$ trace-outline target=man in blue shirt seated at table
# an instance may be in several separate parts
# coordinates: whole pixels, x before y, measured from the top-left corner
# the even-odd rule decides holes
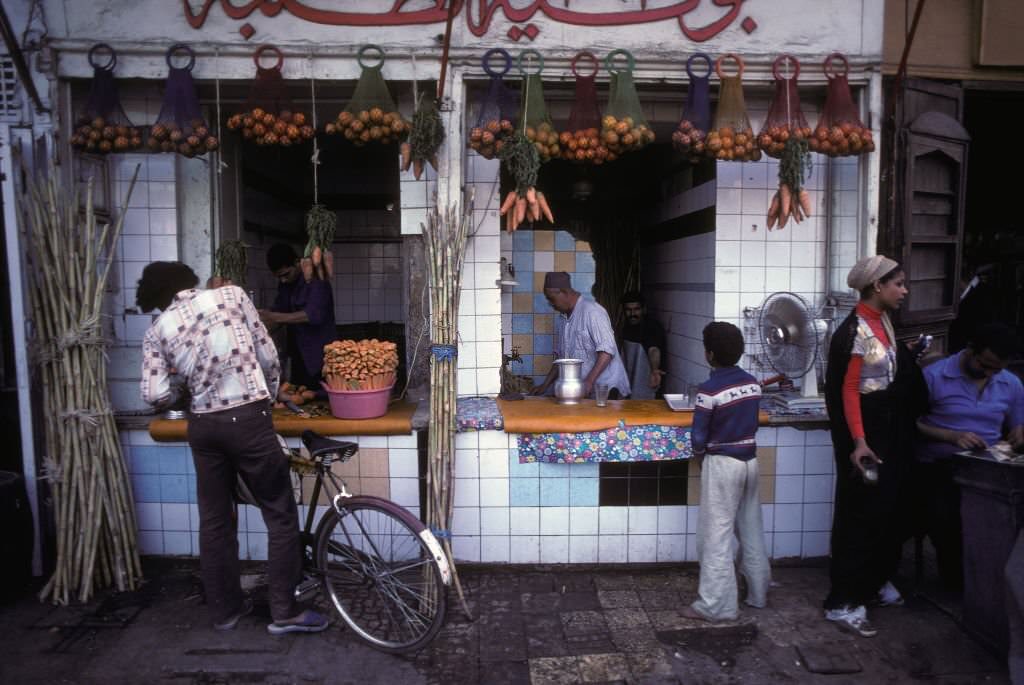
[[[917,423],[922,438],[918,445],[915,483],[924,520],[921,527],[930,538],[935,549],[941,579],[951,590],[962,591],[963,575],[959,488],[953,480],[953,455],[966,451],[982,451],[1003,440],[1016,450],[1024,449],[1024,386],[1017,377],[1004,369],[1017,350],[1017,341],[1013,330],[999,322],[981,325],[970,337],[965,349],[927,367],[924,372],[929,394],[929,410]]]
[[[291,363],[288,380],[296,385],[303,385],[320,395],[324,347],[337,338],[332,284],[314,276],[308,282],[303,276],[299,264],[299,258],[291,246],[284,243],[277,243],[269,248],[267,254],[267,265],[279,283],[277,297],[270,311],[260,310],[260,318],[270,328],[280,325],[287,326],[287,346],[286,355]]]

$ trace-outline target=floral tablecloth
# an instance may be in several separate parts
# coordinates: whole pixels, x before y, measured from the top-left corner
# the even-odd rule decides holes
[[[456,431],[461,432],[496,430],[502,430],[504,424],[502,415],[494,398],[478,397],[461,397],[457,399],[456,416]]]
[[[550,463],[568,463],[646,461],[689,459],[692,455],[691,428],[653,425],[627,426],[621,423],[618,427],[599,431],[576,433],[522,434],[518,436],[519,463],[541,462]]]

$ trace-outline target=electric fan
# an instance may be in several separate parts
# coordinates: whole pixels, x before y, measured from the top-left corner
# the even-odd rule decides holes
[[[760,349],[759,359],[776,372],[790,379],[802,379],[800,393],[783,393],[788,396],[782,399],[791,407],[809,407],[824,406],[818,390],[817,364],[828,323],[814,316],[807,302],[801,296],[788,292],[776,292],[768,296],[756,313],[756,334]]]

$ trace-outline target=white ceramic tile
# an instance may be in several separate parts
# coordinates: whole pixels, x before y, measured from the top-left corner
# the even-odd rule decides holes
[[[628,559],[629,563],[651,563],[658,561],[658,535],[646,534],[634,535],[632,534],[628,536]]]
[[[510,536],[510,563],[540,563],[540,545],[541,537],[534,535],[529,536],[515,535]]]
[[[700,507],[696,505],[687,505],[686,522],[686,534],[695,534],[697,531],[700,513]]]
[[[475,314],[479,316],[501,316],[500,288],[495,287],[489,288],[479,288],[473,292],[475,300]]]
[[[776,532],[794,532],[803,530],[802,513],[804,505],[798,503],[780,504],[778,503],[774,505],[774,523],[773,530]]]
[[[174,155],[151,155],[147,161],[147,178],[151,181],[175,181],[174,159]]]
[[[389,475],[392,477],[404,477],[417,478],[419,475],[419,464],[418,451],[415,449],[389,449],[388,453],[389,467]]]
[[[588,535],[597,535],[600,531],[599,520],[601,507],[571,507],[569,515],[571,536]]]
[[[488,507],[507,507],[509,504],[509,482],[508,478],[488,478],[480,480],[480,498],[481,506]]]
[[[172,181],[153,181],[148,184],[148,206],[151,208],[172,208],[176,207],[176,184]]]
[[[717,164],[716,181],[717,186],[720,190],[742,188],[744,184],[741,164]]]
[[[455,464],[454,472],[456,478],[479,478],[480,468],[478,456],[478,451],[474,449],[456,449]]]
[[[162,505],[159,503],[151,503],[137,502],[135,506],[137,522],[137,526],[140,531],[156,531],[163,530],[162,511]]]
[[[416,433],[405,435],[391,435],[387,436],[387,446],[390,448],[415,449],[418,447]]]
[[[686,535],[686,545],[685,560],[694,562],[699,561],[697,550],[697,535]]]
[[[599,507],[599,531],[602,536],[612,534],[626,534],[628,526],[628,507],[620,506],[606,506],[604,507]]]
[[[805,448],[805,460],[804,473],[808,475],[829,475],[833,473],[834,469],[834,451],[832,446],[809,446]]]
[[[492,368],[481,368],[477,370],[477,394],[484,396],[496,396],[500,391],[500,370],[497,366]]]
[[[149,210],[149,233],[152,235],[177,235],[178,230],[177,217],[177,213],[175,209],[161,208]]]
[[[597,563],[599,558],[598,542],[599,538],[595,535],[572,535],[569,539],[569,563]]]
[[[774,504],[761,504],[762,512],[762,521],[765,532],[774,531]]]
[[[740,292],[740,277],[741,267],[737,266],[731,266],[729,267],[717,267],[715,270],[715,288],[716,292]]]
[[[740,241],[743,230],[741,222],[741,215],[731,214],[733,215],[716,215],[716,236],[718,240],[727,241]]]
[[[510,559],[510,537],[507,535],[482,535],[480,539],[480,561],[485,563],[490,562],[502,562],[507,563]]]
[[[396,503],[404,507],[419,507],[419,484],[417,478],[390,478],[390,499]]]
[[[457,536],[464,535],[479,535],[481,531],[480,526],[480,509],[476,507],[454,507],[453,512],[452,533]]]
[[[810,475],[804,477],[804,502],[815,502],[819,503],[832,501],[834,489],[833,482],[833,477],[829,475]]]
[[[776,475],[775,498],[775,504],[794,503],[800,503],[804,501],[803,496],[803,477],[798,475]]]
[[[369,436],[358,436],[357,441],[360,448],[387,449],[388,445],[386,436],[377,436],[371,435]]]
[[[686,555],[686,535],[680,534],[660,534],[656,536],[657,538],[657,562],[679,562],[684,560]]]
[[[804,532],[813,531],[830,531],[832,526],[833,507],[831,503],[809,503],[803,505],[803,512],[802,529]]]
[[[190,531],[190,520],[189,516],[188,505],[183,503],[162,503],[162,529],[165,531]]]
[[[719,187],[717,191],[716,204],[716,214],[742,214],[742,190],[734,188],[723,188]]]
[[[804,558],[823,557],[827,557],[830,552],[830,538],[831,536],[829,532],[804,532],[802,536],[802,555]]]
[[[686,532],[686,506],[662,506],[657,508],[658,524],[657,532],[661,535],[672,534],[682,534]]]
[[[458,396],[477,396],[476,369],[458,369],[456,379]]]
[[[479,506],[480,502],[480,481],[476,478],[456,478],[453,502],[455,507],[466,507]]]
[[[508,535],[510,532],[510,512],[508,507],[484,506],[480,508],[480,531],[482,535]]]
[[[481,538],[478,536],[459,536],[457,535],[452,537],[453,554],[456,561],[463,562],[481,562]]]
[[[740,208],[742,214],[752,214],[766,213],[768,208],[769,195],[767,190],[760,188],[748,188],[745,185],[741,192],[741,204]]]
[[[773,538],[773,551],[772,555],[774,559],[793,558],[801,556],[801,541],[802,533],[798,532],[775,532]]]
[[[804,454],[805,448],[801,446],[785,446],[777,448],[776,456],[775,473],[781,475],[795,475],[804,473]]]
[[[164,555],[163,533],[160,531],[144,531],[140,530],[138,534],[139,553],[145,555]]]
[[[178,257],[178,247],[177,236],[171,235],[154,235],[149,238],[149,243],[150,259],[156,261],[160,260],[165,261],[177,261]]]
[[[658,507],[652,506],[632,506],[628,508],[628,532],[631,536],[635,535],[654,534],[658,533]]]
[[[456,449],[471,449],[475,450],[480,447],[479,440],[480,432],[470,431],[465,432],[457,432],[455,438],[455,445]]]
[[[790,271],[788,266],[773,267],[769,264],[765,273],[764,290],[767,292],[790,291],[791,287]]]
[[[598,561],[601,563],[626,563],[628,560],[628,535],[611,535],[602,533],[599,539]]]
[[[480,449],[480,474],[481,478],[507,478],[509,474],[508,449]]]
[[[777,430],[776,444],[781,447],[786,446],[794,446],[798,445],[803,446],[805,443],[805,432],[789,427],[779,427]]]
[[[716,243],[716,249],[715,262],[716,266],[740,266],[741,250],[741,241],[723,241]]]
[[[570,531],[570,507],[540,507],[540,534],[544,536],[555,535],[567,535]]]
[[[570,540],[569,536],[563,535],[546,535],[540,537],[540,563],[549,564],[563,564],[569,562],[569,548]]]
[[[476,339],[489,344],[478,347],[477,354],[477,360],[478,366],[500,366],[502,361],[501,354],[502,348],[500,334],[503,329],[501,315],[477,315],[476,320]]]
[[[539,507],[511,507],[509,511],[510,513],[510,531],[512,535],[540,535],[540,517],[542,509]]]
[[[183,556],[192,556],[191,540],[192,536],[189,532],[171,532],[165,531],[163,535],[164,541],[164,554],[168,555]],[[263,559],[266,556],[264,551]]]
[[[740,289],[741,293],[752,293],[756,295],[757,299],[762,299],[765,288],[765,268],[758,266],[743,266],[740,270]]]

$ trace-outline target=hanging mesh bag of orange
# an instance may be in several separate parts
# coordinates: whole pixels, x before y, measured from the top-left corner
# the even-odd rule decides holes
[[[156,122],[150,127],[146,144],[151,152],[172,152],[191,158],[219,148],[219,141],[203,115],[191,72],[195,64],[195,53],[188,45],[178,44],[168,49],[165,59],[169,69],[162,106]],[[174,66],[175,57],[184,57],[188,60],[184,66]]]
[[[719,102],[712,127],[706,140],[706,154],[719,161],[756,161],[761,159],[762,153],[757,146],[748,115],[742,85],[742,78],[745,68],[743,60],[735,54],[730,53],[717,58],[714,68],[720,80]],[[728,75],[725,71],[725,62],[732,62],[736,68],[736,73]]]
[[[704,53],[695,53],[686,61],[686,70],[690,80],[687,97],[682,116],[672,136],[673,145],[676,150],[686,156],[692,161],[697,161],[704,156],[706,139],[711,122],[710,93],[710,75],[714,66],[710,56]],[[708,72],[701,75],[694,73],[693,65],[696,60],[704,60]]]
[[[791,138],[799,140],[809,140],[812,131],[803,113],[798,90],[798,80],[801,69],[799,61],[791,55],[784,54],[777,57],[773,64],[772,71],[775,81],[775,89],[764,124],[758,136],[758,145],[765,154],[776,159],[781,157],[787,141]]]
[[[351,99],[344,109],[337,116],[336,121],[327,124],[324,131],[330,134],[342,134],[345,139],[360,147],[371,143],[388,145],[405,140],[411,127],[399,111],[382,74],[382,69],[385,62],[384,51],[377,45],[365,45],[356,53],[361,72]],[[369,63],[372,59],[380,60],[375,63]]]
[[[542,56],[537,50],[529,49],[521,52],[518,61],[518,67],[523,76],[519,121],[516,127],[536,146],[541,164],[561,155],[559,137],[549,113],[544,96],[542,76],[544,61]],[[537,71],[530,71],[533,67]]]
[[[596,78],[599,68],[599,61],[590,51],[581,51],[570,62],[571,69],[576,78],[573,104],[570,112],[567,130],[562,131],[559,136],[562,158],[575,163],[599,165],[604,163],[610,151],[604,144],[599,129],[601,116],[597,100]],[[581,65],[581,61],[589,64],[590,73],[581,73],[580,68],[587,72],[588,66]]]
[[[617,49],[608,53],[605,59],[605,65],[610,75],[609,101],[602,120],[602,140],[609,151],[607,161],[612,161],[622,154],[639,150],[654,142],[656,136],[645,119],[633,78],[635,59],[629,51],[622,49]],[[626,60],[624,65],[617,63],[620,58]]]
[[[252,57],[257,70],[244,110],[228,118],[227,125],[229,129],[240,131],[244,140],[260,146],[290,148],[312,140],[315,133],[310,117],[304,112],[298,111],[291,100],[283,75],[284,55],[276,46],[265,44],[256,49]],[[268,55],[276,59],[271,67],[262,66],[261,60]]]
[[[868,153],[875,150],[875,145],[871,131],[861,121],[857,107],[853,100],[848,80],[849,62],[845,55],[837,52],[830,55],[824,60],[823,68],[828,81],[825,105],[809,142],[811,150],[831,157],[852,156]]]
[[[486,95],[480,104],[475,126],[471,129],[469,137],[469,147],[486,159],[495,159],[501,151],[507,138],[514,132],[513,120],[516,108],[516,94],[504,81],[504,77],[512,68],[512,57],[505,49],[495,48],[486,52],[482,58],[482,67],[490,78]],[[495,68],[493,64],[495,58],[502,58],[504,67]]]
[[[117,61],[116,52],[107,44],[96,44],[89,51],[88,60],[94,71],[87,100],[75,119],[75,126],[70,137],[72,149],[93,154],[128,152],[139,149],[143,143],[143,129],[132,124],[125,113],[121,103],[116,82],[113,74]],[[107,61],[103,63],[103,54],[107,54]]]

